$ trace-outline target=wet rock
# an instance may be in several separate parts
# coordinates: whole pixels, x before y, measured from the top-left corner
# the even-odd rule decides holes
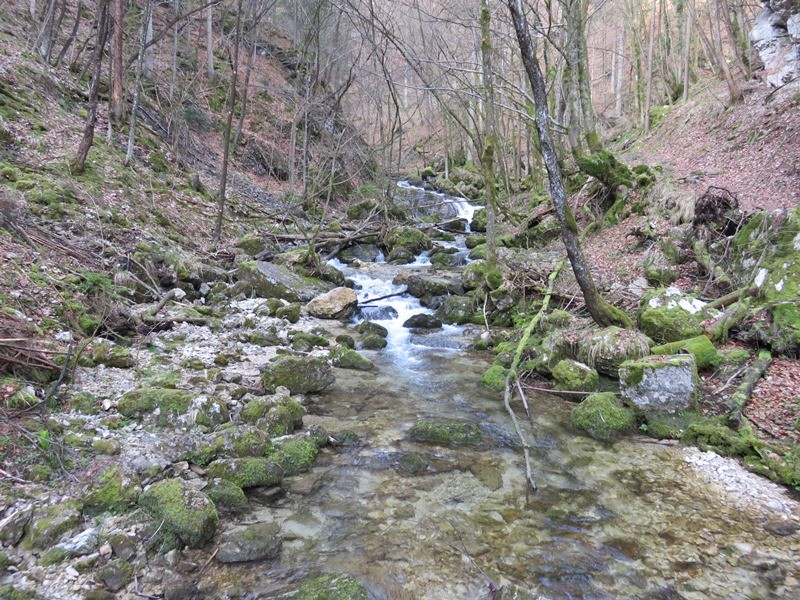
[[[472,322],[476,317],[477,303],[475,299],[470,297],[452,296],[448,296],[443,301],[440,307],[436,309],[435,316],[445,323],[452,324],[464,324]]]
[[[220,563],[237,563],[261,560],[269,560],[277,557],[281,549],[281,540],[279,536],[280,528],[273,523],[255,523],[224,533],[221,538],[216,557]]]
[[[386,347],[388,344],[387,340],[383,337],[379,335],[374,334],[370,334],[365,336],[361,344],[361,348],[369,350],[380,350]]]
[[[248,506],[248,502],[242,488],[227,480],[216,478],[211,480],[203,490],[213,502],[218,511],[229,513],[240,513],[246,510]]]
[[[295,600],[368,600],[368,594],[366,588],[355,578],[349,575],[339,574],[331,574],[308,579],[300,585],[295,596]]]
[[[555,387],[559,390],[586,391],[596,391],[599,385],[599,375],[594,369],[580,362],[568,359],[564,359],[557,363],[552,372],[553,379],[555,380]]]
[[[365,321],[356,325],[355,329],[359,334],[366,335],[376,335],[385,338],[388,336],[388,329],[377,323],[370,321]]]
[[[273,391],[279,386],[284,386],[293,394],[318,393],[328,388],[336,380],[331,367],[321,359],[314,357],[304,357],[282,356],[263,367],[261,373],[262,382],[268,391]]]
[[[503,485],[503,476],[505,469],[500,461],[496,459],[485,459],[470,465],[469,469],[473,476],[483,485],[487,488],[493,491],[500,489]]]
[[[600,372],[613,377],[617,377],[619,365],[627,360],[639,358],[649,354],[652,343],[648,337],[636,331],[614,327],[607,327],[603,329],[579,336],[575,358]],[[556,339],[560,338],[561,334],[556,334]],[[555,351],[554,355],[558,355],[559,351]]]
[[[623,406],[613,393],[597,393],[589,396],[573,409],[570,415],[570,422],[576,427],[585,431],[595,438],[607,440],[618,434],[628,431],[633,428],[636,422],[635,414],[632,410]]]
[[[400,265],[413,263],[416,259],[415,254],[411,251],[403,247],[399,247],[392,250],[387,257],[387,263]]]
[[[543,596],[541,596],[532,592],[511,584],[502,586],[493,596],[493,600],[537,600]]]
[[[478,425],[470,421],[464,421],[452,419],[440,419],[438,420],[424,420],[413,425],[407,434],[408,438],[413,441],[443,445],[473,445],[481,443],[483,439],[483,435]]]
[[[200,547],[214,534],[219,522],[218,515],[213,503],[207,495],[193,488],[186,481],[174,478],[155,483],[142,493],[138,504],[157,522],[161,523],[161,531],[170,542],[184,544],[193,547]]]
[[[796,533],[800,530],[800,524],[787,521],[770,521],[765,524],[764,528],[775,535],[783,537],[790,536]]]
[[[414,227],[406,226],[398,226],[388,231],[384,239],[384,243],[390,252],[401,249],[415,255],[432,248],[432,243],[429,237],[422,231]]]
[[[442,322],[437,318],[429,314],[421,313],[422,314],[413,315],[403,323],[403,327],[417,329],[436,329],[442,327]]]
[[[346,348],[353,349],[355,348],[355,341],[352,336],[344,334],[336,335],[335,342]]]
[[[461,285],[460,281],[453,277],[449,277],[441,275],[425,274],[415,274],[406,278],[407,292],[418,299],[427,296],[444,296],[450,294],[459,295],[464,293],[464,289]]]
[[[363,262],[375,262],[380,255],[382,253],[376,244],[356,244],[341,251],[338,255],[339,260],[347,264],[349,264],[356,260]]]
[[[27,535],[23,539],[23,546],[27,549],[45,550],[56,544],[64,534],[75,528],[80,524],[82,507],[80,503],[74,500],[69,500],[62,503],[35,510],[33,518],[28,529]]]
[[[272,455],[271,459],[278,463],[282,468],[285,476],[291,476],[306,471],[310,468],[317,456],[318,452],[318,447],[315,440],[305,437],[287,440],[277,443],[277,451]]]
[[[345,319],[351,316],[355,310],[358,304],[358,299],[354,291],[345,287],[339,287],[330,291],[315,298],[306,305],[306,311],[312,316],[323,319]]]
[[[244,490],[253,487],[271,486],[279,484],[283,480],[284,470],[276,461],[263,458],[242,458],[240,459],[222,459],[214,461],[207,468],[207,477],[224,479],[233,483]]]
[[[620,366],[621,393],[626,402],[645,412],[653,411],[658,412],[675,413],[695,407],[696,398],[697,372],[694,355],[673,355],[671,356],[651,356],[636,360],[627,361]]]
[[[111,592],[116,592],[122,589],[131,581],[133,573],[133,568],[127,561],[119,560],[114,560],[99,568],[95,573],[95,578],[100,580]]]
[[[332,365],[339,368],[367,371],[373,370],[375,367],[373,363],[350,348],[340,347],[331,351],[330,358]]]
[[[397,318],[398,314],[397,310],[391,306],[377,306],[361,305],[356,312],[357,315],[367,321],[382,320],[387,320]]]
[[[265,298],[278,298],[291,302],[307,302],[324,292],[329,291],[332,287],[329,283],[302,277],[289,269],[281,265],[259,261],[248,261],[239,265],[234,276],[235,281],[246,283],[255,295]]]
[[[412,475],[420,475],[428,471],[430,466],[430,462],[427,456],[422,454],[409,452],[410,453],[401,453],[397,456],[396,463],[397,466],[400,471]]]

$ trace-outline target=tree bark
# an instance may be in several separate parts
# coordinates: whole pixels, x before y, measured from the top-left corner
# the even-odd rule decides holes
[[[212,8],[210,5],[206,10],[206,32],[207,36],[206,43],[207,67],[207,76],[209,81],[213,81],[215,77],[214,59],[213,50],[213,15]]]
[[[114,121],[120,123],[124,117],[124,101],[123,78],[124,69],[123,62],[124,40],[125,6],[124,0],[113,0],[113,27],[111,45],[111,70],[112,74],[111,91],[111,116]]]
[[[645,99],[643,119],[643,126],[645,134],[649,133],[650,125],[650,116],[653,74],[653,58],[655,34],[655,25],[657,0],[653,0],[649,26],[648,52],[647,57],[647,70]]]
[[[102,75],[102,60],[107,39],[109,22],[108,7],[108,0],[99,0],[97,8],[97,39],[92,58],[92,63],[94,67],[89,96],[88,113],[82,139],[75,157],[70,164],[72,174],[82,174],[85,170],[85,165],[88,154],[93,144],[97,115],[100,83]]]
[[[689,95],[689,89],[691,81],[691,42],[692,20],[692,11],[691,0],[687,0],[685,7],[685,21],[683,59],[683,94],[682,99],[684,103],[688,101]]]
[[[137,63],[132,106],[131,111],[129,133],[126,155],[124,163],[126,167],[130,162],[133,156],[137,115],[141,84],[144,68],[145,56],[144,47],[147,41],[148,27],[152,19],[153,0],[147,0],[140,38],[140,48],[139,57]]]
[[[554,205],[561,229],[561,234],[573,272],[580,287],[587,308],[595,322],[603,326],[612,325],[631,327],[631,321],[625,313],[605,301],[598,292],[582,252],[578,235],[577,224],[567,204],[566,195],[555,149],[549,127],[549,117],[546,86],[537,58],[527,22],[524,15],[522,0],[505,0],[510,12],[523,62],[533,93],[536,111],[536,124],[541,146],[541,152],[548,175],[551,198]]]
[[[494,165],[494,154],[497,146],[496,117],[492,64],[492,46],[490,26],[491,16],[488,0],[481,0],[480,16],[481,38],[481,50],[483,89],[483,116],[485,131],[481,164],[485,182],[485,195],[487,219],[486,230],[486,261],[489,266],[495,265],[496,259],[496,198],[497,192]]]
[[[153,9],[151,5],[147,13],[146,30],[146,34],[145,41],[142,47],[142,51],[144,55],[143,68],[143,76],[148,79],[152,79],[154,68],[154,59],[155,47],[153,41]]]

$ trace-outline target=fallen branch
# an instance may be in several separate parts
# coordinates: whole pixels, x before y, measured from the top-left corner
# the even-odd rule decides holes
[[[209,319],[200,317],[179,317],[163,318],[152,316],[146,316],[141,320],[148,325],[165,325],[177,323],[185,323],[195,325],[208,325],[210,321]]]
[[[151,309],[145,312],[144,316],[149,317],[155,316],[168,302],[175,299],[176,295],[175,289],[172,289]]]
[[[597,392],[580,391],[570,390],[559,390],[551,388],[539,387],[527,385],[526,384],[525,389],[533,391],[543,392],[558,395],[562,394],[567,395],[571,395],[588,396],[593,394]]]
[[[732,292],[710,302],[706,306],[706,308],[715,309],[720,309],[725,308],[744,297],[754,297],[758,292],[758,287],[751,287],[749,288],[743,288]]]
[[[390,294],[378,297],[368,299],[360,302],[359,304],[365,304],[389,298],[401,296],[406,294],[406,291],[399,292]]]
[[[758,358],[748,367],[742,381],[733,394],[728,402],[729,411],[728,422],[733,428],[738,428],[742,419],[742,412],[750,398],[758,382],[772,362],[772,355],[767,351],[761,351]]]
[[[29,483],[28,481],[15,476],[0,468],[0,476],[11,481],[15,483],[25,484]]]

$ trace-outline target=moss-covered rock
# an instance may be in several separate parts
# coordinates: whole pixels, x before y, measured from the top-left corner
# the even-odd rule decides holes
[[[451,419],[439,419],[435,420],[423,420],[413,425],[406,435],[411,441],[450,446],[469,445],[475,445],[483,442],[483,435],[478,425],[474,422]]]
[[[299,321],[301,314],[301,305],[298,303],[290,303],[276,308],[275,317],[287,320],[290,324],[295,324]]]
[[[287,267],[274,263],[268,263],[260,261],[250,261],[239,264],[233,278],[238,282],[245,283],[254,295],[265,298],[279,298],[292,303],[309,301],[332,288],[331,284],[299,275]]]
[[[294,596],[294,600],[368,600],[368,594],[366,588],[355,578],[349,575],[339,574],[331,574],[309,579],[302,583]]]
[[[373,363],[356,352],[356,351],[349,348],[340,346],[331,351],[329,356],[333,366],[340,368],[367,371],[373,370],[375,367]]]
[[[266,389],[271,392],[280,386],[286,387],[293,394],[317,393],[323,391],[336,381],[331,368],[325,361],[315,357],[281,356],[264,366],[261,371],[261,378]]]
[[[94,363],[100,365],[104,365],[108,367],[121,368],[125,369],[134,367],[136,362],[130,350],[124,347],[114,344],[107,340],[100,340],[93,343],[91,357]]]
[[[165,536],[168,545],[183,544],[193,547],[200,547],[213,536],[219,522],[218,514],[213,503],[207,495],[195,489],[181,479],[172,478],[155,483],[142,493],[139,499],[139,505],[157,522],[161,524],[161,531]]]
[[[372,262],[376,261],[381,252],[377,245],[373,244],[357,244],[342,250],[338,255],[339,260],[346,264],[350,264],[357,260],[363,262]]]
[[[308,470],[315,460],[318,453],[318,448],[315,442],[307,437],[289,439],[279,444],[278,449],[270,458],[282,466],[286,476],[294,475]]]
[[[27,532],[22,541],[24,549],[45,550],[57,543],[62,536],[80,524],[83,505],[75,500],[69,500],[62,503],[42,508],[36,509],[28,527]]]
[[[570,421],[572,425],[585,431],[595,438],[606,440],[632,429],[636,422],[635,414],[632,410],[623,406],[613,393],[597,393],[589,396],[573,409],[570,415]]]
[[[88,392],[80,391],[72,394],[69,400],[69,406],[74,410],[81,413],[91,415],[99,414],[102,408],[102,400],[97,396]]]
[[[114,466],[106,469],[93,481],[83,499],[84,509],[89,513],[112,512],[121,512],[136,504],[141,491],[139,486],[131,476],[122,471],[120,467]]]
[[[493,390],[499,392],[505,391],[505,380],[508,374],[508,369],[501,364],[495,363],[482,375],[480,382]]]
[[[422,231],[414,227],[406,226],[399,226],[389,230],[384,238],[384,243],[390,252],[395,250],[401,248],[415,255],[432,248],[432,243],[429,237]]]
[[[249,256],[253,257],[262,252],[267,247],[265,242],[259,235],[250,233],[252,234],[247,234],[238,239],[236,243],[236,247]]]
[[[220,441],[216,455],[221,457],[230,458],[262,457],[271,445],[269,433],[251,425],[241,425],[227,428],[217,436]]]
[[[211,499],[218,511],[237,514],[245,511],[248,507],[248,502],[242,488],[227,480],[218,478],[216,479],[211,479],[202,491]]]
[[[377,335],[384,338],[388,337],[388,329],[377,323],[370,321],[364,321],[355,326],[355,330],[362,335]]]
[[[282,480],[284,475],[283,468],[276,461],[263,458],[243,458],[239,459],[222,459],[212,462],[207,469],[207,477],[212,478],[217,478],[229,481],[243,489],[257,487],[278,485]]]
[[[602,205],[606,211],[618,198],[623,196],[625,192],[633,187],[634,175],[628,166],[621,162],[608,150],[601,151],[579,157],[576,162],[581,171],[595,178],[603,185],[605,192],[605,199]]]
[[[36,405],[40,402],[33,387],[25,383],[23,380],[11,377],[0,378],[0,389],[5,400],[5,405],[9,408],[19,410],[26,409]]]
[[[667,343],[675,342],[699,336],[705,332],[701,322],[718,316],[719,312],[706,307],[705,303],[681,292],[676,288],[667,288],[648,295],[644,297],[637,316],[640,328],[646,334],[658,342]]]
[[[584,391],[596,391],[599,385],[599,375],[596,370],[582,363],[570,359],[566,359],[559,362],[554,368],[552,374],[555,384],[556,389],[561,390]]]
[[[647,413],[653,411],[658,412],[675,413],[695,408],[698,376],[694,356],[688,355],[673,355],[649,356],[635,360],[627,361],[620,366],[619,372],[622,395],[626,402]]]
[[[341,334],[336,336],[335,340],[337,344],[339,344],[344,347],[351,349],[355,349],[356,344],[354,339],[351,335]]]
[[[369,334],[364,337],[361,343],[361,348],[368,350],[380,350],[386,347],[388,344],[387,340],[383,337],[379,335],[375,334]]]
[[[189,416],[193,419],[194,423],[208,427],[213,427],[228,422],[230,418],[229,411],[225,403],[215,396],[210,396],[202,395],[194,398],[191,403],[189,410]]]
[[[714,345],[704,334],[696,337],[650,348],[653,355],[671,355],[683,352],[693,355],[698,369],[701,370],[718,367],[722,360]]]
[[[125,393],[120,399],[117,406],[119,413],[126,417],[143,417],[157,413],[156,420],[158,425],[165,426],[173,423],[186,414],[195,396],[193,392],[183,390],[143,387]]]
[[[684,444],[694,445],[705,451],[711,450],[725,456],[736,456],[741,457],[760,456],[760,451],[767,445],[757,439],[751,427],[747,426],[740,427],[738,431],[734,431],[724,424],[724,418],[712,418],[699,420],[689,425],[681,440]]]
[[[627,360],[639,358],[649,354],[652,341],[646,336],[634,330],[624,329],[612,326],[600,330],[577,334],[575,358],[602,373],[617,378],[619,365]],[[565,357],[562,353],[569,354],[569,345],[561,344],[556,344],[553,350],[553,360]],[[558,339],[564,339],[559,334],[555,334]]]
[[[646,415],[647,423],[641,427],[646,431],[648,436],[658,439],[681,439],[690,425],[702,418],[699,414],[693,411],[685,411],[674,414],[664,413],[650,413]]]
[[[476,322],[482,322],[482,315],[477,315],[477,302],[475,298],[462,296],[448,296],[444,300],[439,308],[436,309],[435,316],[445,323],[452,324],[464,324]]]
[[[479,260],[471,263],[462,271],[462,285],[465,290],[473,290],[485,286],[490,290],[498,289],[502,285],[504,280],[502,271],[496,267],[488,268],[485,261]]]
[[[267,413],[263,418],[258,420],[257,426],[266,430],[271,437],[277,437],[289,434],[293,432],[295,428],[295,421],[289,408],[284,405],[279,405],[269,409]]]

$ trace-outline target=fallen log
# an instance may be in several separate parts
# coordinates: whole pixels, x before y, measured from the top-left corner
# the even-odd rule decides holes
[[[708,303],[705,307],[712,309],[722,309],[727,307],[742,298],[755,296],[758,292],[758,288],[754,286],[749,288],[743,288],[729,293]]]
[[[735,429],[739,427],[742,419],[742,413],[756,386],[759,381],[772,362],[772,357],[769,351],[761,351],[758,357],[746,370],[742,381],[733,394],[727,404],[729,409],[728,424]]]

